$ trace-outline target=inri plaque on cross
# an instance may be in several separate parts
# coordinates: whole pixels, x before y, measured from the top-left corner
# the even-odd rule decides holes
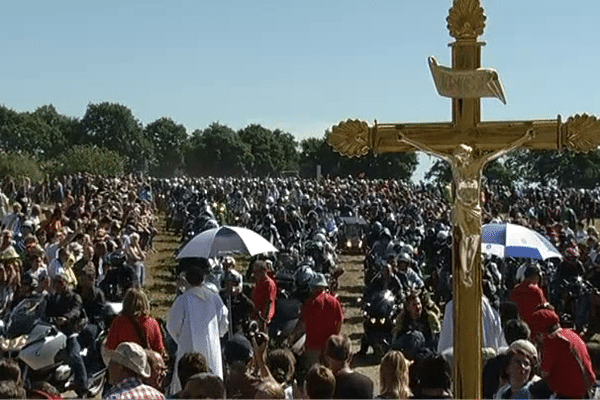
[[[376,123],[372,127],[362,120],[347,120],[334,127],[328,139],[329,144],[342,155],[352,157],[365,155],[371,150],[377,153],[402,152],[417,149],[442,158],[450,163],[453,176],[453,241],[454,367],[454,394],[456,398],[481,399],[482,360],[481,355],[482,332],[481,321],[481,174],[486,163],[516,148],[568,150],[584,152],[597,149],[600,144],[600,122],[593,116],[575,115],[563,123],[560,117],[550,120],[481,122],[480,117],[480,97],[494,97],[505,103],[504,91],[497,72],[489,68],[481,68],[481,47],[485,44],[477,40],[484,32],[486,16],[478,0],[454,0],[447,19],[449,33],[455,40],[452,44],[452,68],[441,66],[432,56],[428,59],[436,89],[440,95],[452,98],[452,121],[440,123]]]

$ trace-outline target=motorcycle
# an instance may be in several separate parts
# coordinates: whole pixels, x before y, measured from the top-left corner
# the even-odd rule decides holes
[[[127,289],[139,285],[138,277],[134,269],[130,266],[126,264],[127,257],[123,249],[119,249],[110,253],[106,256],[104,265],[109,267],[103,280],[99,283],[99,287],[104,293],[107,300],[112,303],[121,303]]]
[[[269,334],[275,348],[279,348],[284,347],[284,342],[288,339],[295,327],[299,318],[300,310],[303,301],[310,297],[310,283],[315,274],[312,268],[308,265],[304,265],[292,272],[285,269],[280,270],[276,276],[278,288],[278,295],[276,303],[276,308],[274,316],[269,326]],[[292,350],[299,352],[303,344],[304,335],[295,342],[291,344]]]
[[[365,250],[366,244],[364,238],[364,232],[368,224],[362,217],[339,217],[342,222],[339,232],[339,237],[338,241],[341,245],[339,250],[343,253],[352,254],[362,254]]]
[[[279,348],[283,347],[284,342],[292,333],[298,321],[300,313],[301,301],[296,297],[291,295],[287,297],[278,297],[276,303],[274,316],[269,325],[269,336],[272,344],[275,348]]]
[[[0,350],[5,358],[16,359],[22,367],[23,377],[26,387],[31,387],[33,382],[44,381],[49,383],[62,393],[74,389],[74,375],[68,363],[67,341],[68,337],[53,325],[38,319],[34,320],[31,317],[39,315],[40,298],[28,298],[20,302],[11,313],[9,319],[5,323],[4,333],[0,337]],[[100,357],[100,347],[105,335],[101,332],[92,345],[93,348],[83,348],[81,354],[85,361],[88,377],[88,394],[93,397],[100,395],[106,380],[106,369]]]
[[[381,357],[390,347],[392,343],[392,331],[396,323],[396,319],[400,311],[400,307],[396,302],[396,298],[392,291],[387,290],[375,291],[365,299],[363,315],[364,319],[363,324],[364,335],[361,341],[361,346],[359,354],[366,355],[369,347],[373,348],[374,353],[377,357]]]
[[[590,282],[580,276],[567,280],[563,280],[561,287],[561,300],[558,305],[558,310],[561,317],[561,323],[565,326],[572,326],[577,332],[583,332],[590,322],[590,312],[592,309],[592,300],[596,301],[598,291]],[[597,325],[596,321],[593,322]]]

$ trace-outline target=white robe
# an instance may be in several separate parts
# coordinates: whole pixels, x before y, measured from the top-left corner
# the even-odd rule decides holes
[[[497,352],[501,349],[508,347],[502,327],[500,316],[493,308],[486,297],[482,295],[482,347],[492,348]],[[444,315],[438,346],[438,353],[442,354],[446,350],[453,346],[453,301],[449,301],[446,305]]]
[[[191,287],[177,298],[170,309],[167,321],[167,330],[177,344],[175,366],[184,354],[190,352],[198,352],[204,355],[213,373],[223,378],[222,357],[220,339],[228,330],[228,311],[220,296],[203,285]],[[181,390],[180,381],[175,367],[171,388],[172,395]]]

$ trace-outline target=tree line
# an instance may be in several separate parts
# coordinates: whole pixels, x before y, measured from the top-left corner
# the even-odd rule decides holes
[[[272,130],[257,124],[251,124],[237,131],[219,122],[214,122],[204,129],[197,129],[189,134],[185,127],[170,118],[162,117],[144,126],[128,107],[119,103],[102,102],[88,104],[85,115],[80,119],[58,113],[53,105],[44,105],[31,112],[18,112],[0,105],[0,173],[11,176],[27,175],[33,178],[83,172],[106,175],[118,175],[124,173],[142,173],[160,177],[169,177],[181,175],[196,176],[251,176],[255,177],[278,176],[289,170],[306,177],[314,177],[319,164],[323,175],[363,175],[370,178],[394,178],[409,179],[417,165],[416,155],[408,154],[349,160],[332,151],[326,143],[326,134],[321,138],[312,138],[299,141],[290,133],[277,129]]]
[[[323,132],[321,136],[298,140],[290,133],[253,124],[237,130],[215,121],[204,129],[196,129],[190,134],[184,126],[167,117],[160,118],[144,126],[128,107],[116,102],[89,103],[82,119],[59,114],[53,105],[44,105],[31,112],[18,112],[0,105],[0,173],[6,176],[28,176],[33,179],[83,172],[102,175],[119,175],[125,173],[142,173],[160,177],[187,176],[251,176],[255,177],[278,176],[287,171],[293,171],[304,177],[315,177],[318,164],[324,176],[348,176],[385,179],[390,178],[409,180],[418,165],[415,152],[377,155],[371,154],[361,158],[350,159],[333,152],[326,142],[329,131]],[[598,151],[584,155],[567,152],[517,151],[489,165],[484,172],[485,179],[491,184],[509,184],[515,182],[553,184],[560,186],[595,187],[600,177],[600,155]],[[448,164],[438,160],[425,177],[439,183],[449,182],[451,178]]]

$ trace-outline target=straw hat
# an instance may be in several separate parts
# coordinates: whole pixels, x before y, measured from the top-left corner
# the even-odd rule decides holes
[[[11,260],[20,258],[14,247],[10,246],[7,248],[1,253],[0,258],[3,261]]]
[[[111,362],[115,362],[129,369],[138,375],[144,378],[150,377],[151,373],[151,368],[148,362],[145,350],[139,345],[133,342],[121,342],[112,354],[110,360]]]

